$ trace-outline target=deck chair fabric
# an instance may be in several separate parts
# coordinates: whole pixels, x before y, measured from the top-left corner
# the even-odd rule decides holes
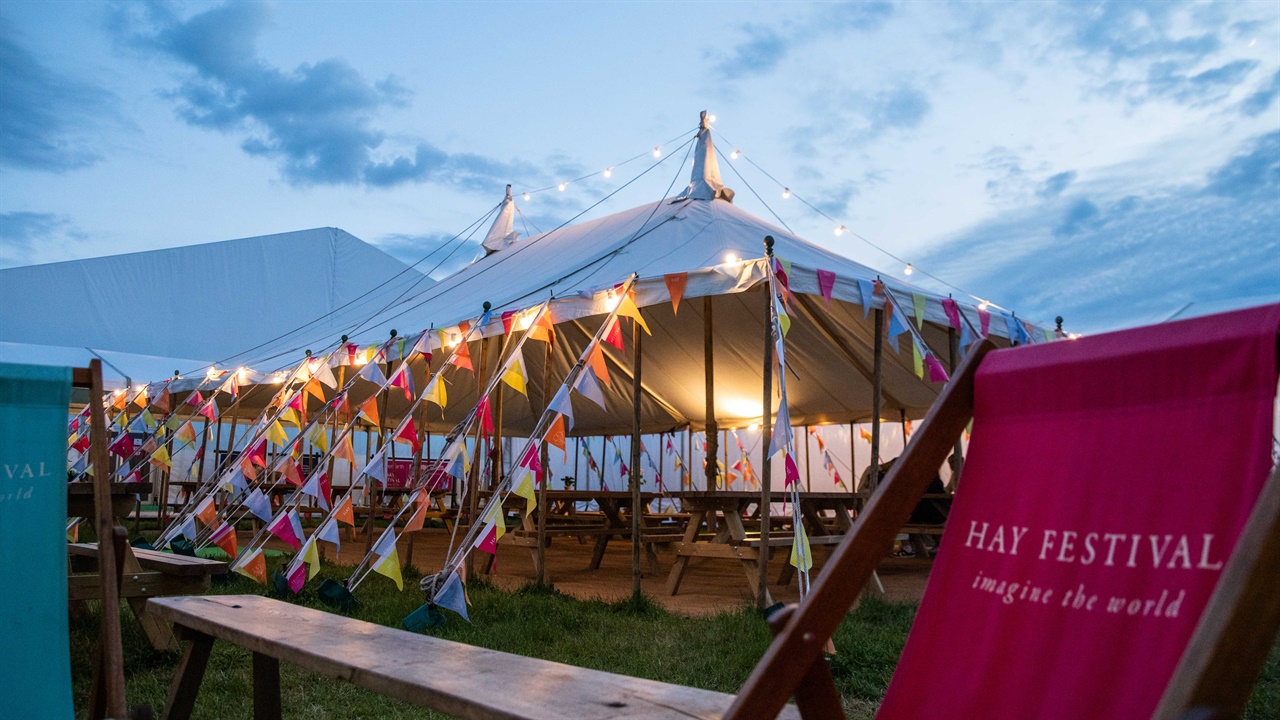
[[[19,710],[28,717],[73,718],[68,630],[65,522],[67,501],[66,463],[68,410],[72,381],[72,368],[0,363],[0,579],[0,679],[0,715]]]
[[[965,471],[929,582],[903,655],[877,717],[885,720],[920,718],[1126,719],[1151,717],[1269,472],[1277,385],[1276,343],[1280,306],[1270,307],[988,354],[975,376],[974,420]]]

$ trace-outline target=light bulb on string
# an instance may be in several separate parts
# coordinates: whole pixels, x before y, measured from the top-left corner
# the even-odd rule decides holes
[[[739,256],[732,252],[728,252],[724,257],[725,263],[737,263],[739,260]]]
[[[603,172],[603,177],[607,179],[612,176],[613,168],[608,166]]]
[[[977,308],[985,312],[989,308],[990,304],[987,300],[982,300]]]
[[[782,192],[782,199],[789,199],[791,196],[791,192],[789,188],[784,188]]]
[[[661,146],[655,146],[652,152],[652,154],[655,159],[661,157]]]
[[[716,122],[716,116],[713,114],[707,116],[707,118],[708,122],[712,123]]]
[[[530,200],[530,193],[526,192],[523,193],[523,198],[526,202]]]
[[[739,158],[742,154],[740,150],[735,149],[731,154],[730,157],[731,160],[735,160]]]
[[[835,228],[834,233],[837,236],[842,236],[847,229],[845,225],[840,225],[839,227]]]
[[[908,263],[904,269],[904,274],[908,276],[912,274],[914,270],[912,264]]]
[[[562,192],[566,190],[568,183],[569,182],[561,182],[558,186],[558,190]]]

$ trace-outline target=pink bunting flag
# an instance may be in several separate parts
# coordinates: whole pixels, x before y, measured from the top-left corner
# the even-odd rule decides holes
[[[979,306],[977,310],[980,322],[980,329],[984,338],[989,336],[990,314],[988,311]]]
[[[198,406],[203,403],[203,397],[199,391],[194,391],[186,399],[187,404],[194,406]]]
[[[299,562],[289,573],[287,577],[289,587],[294,594],[298,594],[304,585],[307,578],[307,572],[308,568],[306,562]]]
[[[529,469],[540,476],[542,472],[541,461],[540,463],[538,443],[530,443],[523,457],[518,464],[521,467],[525,467]]]
[[[942,306],[951,326],[958,330],[963,328],[958,305],[952,298],[944,298],[942,301]]]
[[[482,431],[486,437],[491,437],[494,432],[494,423],[490,406],[489,396],[485,396],[479,403],[478,410],[481,421],[481,427]]]
[[[477,549],[496,556],[497,550],[496,544],[497,540],[496,535],[496,527],[490,526],[480,540],[474,545]]]
[[[516,313],[515,309],[502,312],[501,319],[504,331],[504,335],[510,335],[513,325],[513,320]]]
[[[301,542],[295,530],[289,514],[285,513],[278,516],[267,528],[267,530],[278,537],[287,544],[297,550],[301,548]]]
[[[133,437],[128,433],[124,433],[111,444],[108,449],[112,453],[126,460],[133,455],[135,448]],[[88,437],[86,434],[85,438],[87,441]]]
[[[944,383],[948,381],[949,377],[939,360],[931,354],[925,356],[925,362],[929,372],[931,382],[940,383]]]
[[[800,476],[794,459],[790,453],[785,454],[785,481],[784,486],[789,487],[793,482],[797,484],[800,480]]]
[[[819,269],[817,273],[819,288],[828,308],[830,308],[832,294],[836,278],[836,274],[831,271]]]

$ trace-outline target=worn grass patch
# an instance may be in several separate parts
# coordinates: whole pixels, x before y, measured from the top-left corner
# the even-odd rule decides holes
[[[736,692],[763,653],[771,637],[761,614],[745,606],[710,617],[692,618],[671,614],[650,601],[611,603],[577,600],[548,588],[527,587],[515,592],[500,591],[478,579],[469,584],[472,624],[450,613],[448,625],[428,633],[445,639],[597,669],[726,692]],[[915,606],[867,600],[844,620],[835,637],[840,652],[830,662],[849,718],[872,718],[891,677],[915,613]],[[281,664],[285,718],[441,718],[446,717]],[[249,652],[225,643],[216,643],[196,706],[196,718],[240,718],[253,716]],[[178,659],[178,653],[155,653],[127,611],[123,626],[129,704],[161,708]],[[360,619],[394,627],[421,603],[416,574],[406,569],[404,593],[379,575],[370,576],[357,592],[359,603],[349,614]],[[100,622],[95,609],[87,616],[71,622],[74,697],[83,718],[91,680],[92,645]],[[1245,718],[1260,720],[1280,717],[1280,646],[1276,647],[1255,690]],[[220,594],[263,593],[262,586],[235,575],[212,591]],[[300,596],[282,599],[325,610],[314,592],[319,580],[309,583]],[[346,570],[330,566],[323,575],[341,580]]]

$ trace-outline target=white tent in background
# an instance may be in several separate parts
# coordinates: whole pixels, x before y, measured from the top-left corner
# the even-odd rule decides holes
[[[411,300],[397,304],[368,323],[377,329],[357,339],[361,344],[384,340],[391,326],[404,335],[429,327],[448,328],[480,314],[483,302],[491,302],[494,313],[483,334],[488,336],[489,368],[494,366],[504,332],[501,313],[532,307],[550,298],[558,335],[549,386],[544,387],[544,344],[528,343],[523,354],[530,381],[528,401],[507,389],[502,421],[505,433],[527,433],[548,396],[555,391],[611,305],[608,291],[636,273],[635,299],[654,335],[643,340],[641,425],[645,433],[705,427],[709,419],[705,403],[704,320],[707,307],[713,316],[715,418],[721,428],[745,427],[760,420],[764,352],[765,292],[764,237],[773,236],[775,254],[789,265],[792,326],[786,339],[791,420],[797,425],[870,420],[872,409],[874,312],[884,304],[881,297],[863,298],[875,280],[882,279],[905,322],[916,322],[917,302],[923,313],[920,331],[932,354],[948,366],[953,334],[941,297],[880,273],[761,220],[735,206],[719,175],[710,128],[704,123],[696,144],[693,179],[683,195],[511,242],[514,204],[509,195],[488,237],[490,253]],[[942,386],[916,376],[910,334],[886,340],[883,355],[883,419],[920,418],[932,403]],[[605,389],[607,410],[576,396],[574,435],[624,434],[632,429],[630,358],[606,344],[605,352],[614,383]],[[471,373],[449,371],[449,406],[443,417],[433,405],[427,415],[432,432],[449,431],[478,400]],[[1009,336],[1036,343],[1047,336],[992,307],[989,312],[989,336],[1007,345]],[[959,302],[965,323],[976,335],[983,324],[975,304]],[[685,275],[687,284],[676,309],[667,276]],[[829,307],[820,287],[818,271],[834,274]],[[387,416],[398,417],[407,405],[392,392]],[[476,340],[469,351],[477,366],[485,344]],[[425,367],[414,368],[421,381]]]
[[[242,365],[292,349],[274,364],[292,361],[309,340],[321,337],[326,345],[402,294],[426,289],[435,281],[382,251],[337,228],[320,228],[235,240],[0,270],[0,341],[102,350],[155,356],[220,360]],[[168,368],[162,377],[134,377],[138,380],[161,380],[177,368]],[[231,357],[258,344],[265,344],[241,357]],[[305,325],[301,332],[289,334],[292,329]]]

